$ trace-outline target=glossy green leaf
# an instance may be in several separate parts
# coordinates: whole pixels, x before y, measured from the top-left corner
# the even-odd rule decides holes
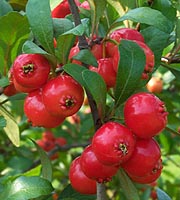
[[[32,31],[35,37],[40,43],[47,52],[52,54],[54,53],[53,34],[53,21],[51,17],[51,12],[49,2],[49,0],[45,0],[41,1],[37,0],[29,0],[26,6],[26,12]]]
[[[50,194],[53,190],[53,188],[50,182],[47,180],[37,176],[31,177],[20,176],[11,183],[8,183],[4,189],[4,191],[0,194],[0,198],[2,199],[11,200],[28,200],[34,198],[41,197],[41,196]]]
[[[106,94],[107,90],[106,85],[103,79],[98,73],[88,70],[84,70],[82,73],[83,81],[84,79],[86,89],[90,91],[90,92],[93,97],[94,101],[95,101],[98,108],[99,114],[99,115],[103,120],[104,114],[105,116],[106,99]]]
[[[160,30],[159,29],[152,26],[149,27],[141,31],[141,33],[145,39],[146,43],[150,48],[153,52],[155,56],[155,68],[159,67],[161,60],[162,54],[165,47],[169,45],[170,41],[169,42],[170,36],[171,35]]]
[[[73,56],[73,58],[82,62],[83,63],[97,67],[98,65],[96,58],[94,56],[91,51],[87,49],[85,49],[81,50],[76,56]]]
[[[58,59],[58,62],[64,64],[66,64],[68,60],[68,58],[69,52],[73,45],[75,40],[75,36],[72,34],[69,34],[65,35],[60,35],[57,39],[57,47],[55,53]]]
[[[70,30],[63,33],[64,35],[71,34],[79,36],[83,35],[85,30],[84,26],[81,24],[75,27]]]
[[[159,188],[157,188],[156,192],[157,190],[157,194],[158,200],[171,200],[171,197],[170,199],[169,195]]]
[[[124,169],[120,169],[119,171],[120,175],[119,174],[120,178],[120,182],[123,192],[125,195],[127,200],[140,200],[138,193],[138,192],[135,186],[131,180],[128,176],[123,170]]]
[[[107,4],[106,0],[88,0],[91,10],[91,18],[92,28],[92,32],[93,34],[101,17],[103,16],[106,5]]]
[[[6,75],[8,70],[11,66],[14,60],[19,53],[21,53],[21,48],[23,44],[28,37],[30,32],[29,28],[29,24],[27,19],[26,16],[23,16],[17,12],[9,12],[8,14],[0,18],[0,67],[0,73]]]
[[[0,106],[0,116],[3,116],[6,121],[6,127],[5,125],[4,130],[7,135],[13,144],[18,147],[20,144],[19,129],[18,125],[11,114],[2,106]]]
[[[114,27],[116,26],[121,22],[125,20],[132,20],[132,21],[136,22],[153,26],[159,29],[164,32],[171,33],[173,29],[174,24],[159,11],[148,7],[141,7],[129,11],[123,16],[117,20],[115,22],[112,26]]]
[[[38,45],[31,41],[27,40],[24,44],[22,48],[23,53],[25,53],[29,54],[34,53],[46,55],[50,55],[48,53],[38,46]]]
[[[0,16],[2,16],[8,13],[9,12],[11,12],[13,10],[9,3],[7,1],[3,0],[1,0],[0,3]]]
[[[141,80],[141,76],[144,69],[145,63],[145,56],[144,52],[135,42],[127,40],[122,40],[119,46],[120,56],[120,60],[117,77],[116,81],[115,92],[115,106],[117,107],[127,99],[137,88]]]
[[[53,22],[54,34],[56,38],[60,35],[74,28],[74,26],[72,22],[68,19],[64,18],[53,18]]]
[[[169,20],[174,21],[176,18],[176,10],[173,6],[170,0],[157,0],[159,1],[154,1],[152,5],[152,8],[155,9],[156,9],[162,12],[162,14],[168,18]]]
[[[86,86],[84,81],[82,77],[82,74],[84,70],[88,70],[88,69],[80,65],[76,64],[70,64],[72,63],[68,64],[67,64],[63,66],[64,71],[70,75],[83,86],[85,87]]]
[[[49,180],[47,181],[51,181],[52,179],[52,165],[50,160],[45,151],[32,140],[32,141],[35,145],[38,151],[40,157],[42,168],[42,176],[43,178]]]
[[[59,200],[96,200],[96,195],[84,195],[79,193],[73,189],[71,185],[68,185],[61,193],[58,199]]]

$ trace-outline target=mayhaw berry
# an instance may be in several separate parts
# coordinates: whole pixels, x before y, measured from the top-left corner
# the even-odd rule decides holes
[[[129,99],[125,102],[124,109],[124,115],[125,123],[133,132],[137,137],[142,138],[150,138],[154,136],[159,134],[165,127],[167,123],[167,117],[168,113],[166,111],[165,104],[158,97],[153,94],[144,92],[140,92],[133,95],[129,97]]]
[[[154,76],[152,77],[151,78],[146,85],[146,87],[149,92],[156,93],[161,93],[163,89],[163,80],[160,78]]]
[[[135,176],[131,174],[128,174],[132,181],[142,184],[150,184],[157,180],[160,176],[162,171],[163,166],[162,165],[162,160],[160,159],[157,163],[154,169],[155,170],[153,170],[145,175],[146,176]]]
[[[128,128],[121,124],[117,122],[108,122],[104,124],[96,131],[96,132],[93,137],[92,142],[92,147],[94,152],[96,156],[99,161],[106,165],[117,165],[117,166],[128,160],[131,156],[133,152],[135,144],[135,139],[133,134]]]
[[[69,175],[69,179],[72,187],[78,192],[82,194],[96,194],[96,181],[91,179],[86,176],[82,170],[80,162],[80,157],[76,157],[72,162],[70,166]]]
[[[157,142],[153,138],[147,139],[141,139],[137,138],[136,141],[135,147],[131,157],[129,158],[127,162],[123,163],[121,166],[128,174],[132,176],[143,177],[150,173],[155,173],[155,170],[159,168],[157,165],[159,162],[161,158],[161,151],[159,146]]]
[[[64,0],[62,1],[52,10],[51,15],[52,13],[52,18],[65,18],[65,16],[71,13],[70,8],[68,2],[68,0]],[[77,0],[75,0],[76,5],[80,5],[80,2]]]
[[[59,137],[55,138],[55,144],[59,146],[63,146],[67,144],[67,140],[63,137]]]
[[[31,91],[41,87],[42,86],[47,82],[49,75],[51,66],[50,65],[49,61],[43,56],[39,54],[20,54],[15,60],[12,66],[12,70],[13,82],[15,79],[15,82],[23,88],[27,88],[28,91]]]
[[[32,123],[32,126],[38,126],[48,128],[52,128],[56,127],[61,124],[64,120],[64,118],[62,117],[57,117],[50,114],[46,109],[44,104],[42,100],[42,93],[40,89],[29,93],[25,99],[24,104],[24,112],[28,119],[28,121]]]
[[[79,7],[87,10],[90,10],[90,6],[88,1],[85,1],[81,3]]]
[[[108,88],[114,87],[116,83],[116,72],[114,71],[113,64],[113,59],[111,58],[102,58],[98,60],[97,59],[98,65],[98,67],[97,68],[93,67],[90,66],[90,70],[94,71],[101,75],[106,84]]]
[[[81,107],[83,103],[84,99],[84,91],[80,84],[71,77],[72,76],[66,75],[60,75],[48,81],[46,85],[44,86],[42,91],[43,101],[46,108],[52,115],[62,117],[67,117],[72,115],[76,113]]]
[[[148,79],[149,76],[147,75],[153,71],[155,63],[154,53],[152,51],[148,46],[148,45],[140,41],[135,41],[144,51],[146,59],[146,63],[144,69],[144,71],[142,75],[142,79]]]
[[[49,140],[54,142],[55,141],[55,137],[51,131],[47,130],[43,132],[42,135],[42,139],[45,140],[49,141]]]
[[[107,42],[106,45],[107,57],[112,57],[114,54],[114,50],[115,52],[116,48],[113,48],[117,45],[115,44],[119,44],[122,39],[131,40],[135,40],[139,41],[144,42],[144,39],[141,33],[134,29],[130,28],[122,28],[118,29],[112,32],[109,37],[110,40],[114,40],[115,42],[116,43],[111,42]]]
[[[10,83],[10,84],[3,89],[3,94],[7,96],[12,96],[18,93],[18,92],[15,87],[13,82]]]
[[[81,167],[86,176],[90,178],[91,179],[95,180],[100,183],[107,182],[111,181],[112,177],[116,174],[119,168],[114,166],[110,166],[102,164],[97,158],[96,155],[95,155],[91,145],[90,145],[86,147],[83,152],[82,152],[80,161]]]

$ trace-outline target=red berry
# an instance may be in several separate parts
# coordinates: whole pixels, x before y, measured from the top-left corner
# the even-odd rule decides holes
[[[8,96],[12,96],[18,93],[18,92],[15,87],[13,82],[12,82],[7,86],[5,87],[3,91],[4,95]]]
[[[52,11],[52,17],[55,18],[63,18],[67,15],[71,13],[68,2],[68,0],[64,0],[58,4]],[[75,4],[80,5],[79,1],[77,0],[74,1],[77,3]]]
[[[24,88],[27,88],[28,91],[31,91],[36,89],[40,87],[46,83],[47,82],[50,70],[50,65],[47,59],[41,55],[39,54],[20,54],[15,60],[12,67],[13,79],[14,82],[14,79],[16,83]]]
[[[61,117],[65,117],[70,116],[74,114],[79,110],[83,103],[84,99],[84,93],[83,89],[79,83],[77,82],[71,77],[67,75],[60,75],[50,80],[44,87],[42,92],[43,100],[44,104],[46,108],[52,115]]]
[[[82,170],[80,163],[80,157],[77,157],[71,164],[69,172],[69,179],[72,186],[75,190],[82,194],[96,194],[96,181],[88,178],[84,173]]]
[[[96,157],[94,153],[91,145],[90,145],[86,147],[81,155],[80,163],[83,171],[88,178],[93,179],[100,183],[105,182],[106,182],[110,181],[113,176],[117,173],[118,169],[118,167],[105,165],[100,162]]]
[[[66,139],[62,137],[59,137],[55,139],[55,144],[60,145],[58,146],[63,146],[67,144],[67,143]]]
[[[152,77],[148,82],[146,86],[148,91],[154,93],[161,93],[163,89],[163,80],[157,77]]]
[[[92,144],[93,150],[96,156],[99,161],[106,165],[118,165],[128,160],[132,154],[135,144],[135,140],[133,135],[131,131],[126,127],[119,123],[115,122],[107,122],[97,130],[94,136],[93,135]]]
[[[103,78],[108,88],[113,87],[115,86],[116,80],[116,72],[114,71],[113,64],[113,59],[111,58],[102,58],[98,60],[98,72]]]
[[[46,109],[42,100],[42,97],[41,90],[36,90],[30,93],[29,93],[24,102],[24,111],[29,121],[30,122],[31,122],[33,126],[41,126],[47,128],[52,128],[56,127],[61,124],[64,120],[64,118],[62,117],[57,117],[50,114]]]
[[[43,140],[52,141],[54,142],[55,140],[55,138],[52,132],[50,131],[46,131],[42,133],[42,138]]]
[[[140,41],[135,41],[144,51],[146,58],[146,62],[143,74],[142,75],[142,79],[148,79],[148,74],[152,72],[154,67],[155,62],[154,58],[154,54],[150,48],[144,43]]]
[[[153,173],[156,165],[159,161],[161,158],[161,153],[160,148],[157,142],[152,138],[148,139],[137,139],[136,142],[134,150],[131,157],[130,156],[129,160],[121,165],[124,170],[130,175],[132,176],[143,177],[150,173]]]
[[[142,93],[137,93],[131,96],[126,102],[124,108],[124,116],[126,125],[132,130],[135,135],[141,138],[150,138],[160,133],[165,127],[167,123],[167,114],[168,114],[165,110],[165,106],[163,102],[157,97],[154,95],[149,93],[141,92]]]

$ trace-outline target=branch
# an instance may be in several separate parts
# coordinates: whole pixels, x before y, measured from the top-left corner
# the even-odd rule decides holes
[[[86,90],[87,98],[88,96],[88,101],[90,106],[93,119],[94,123],[95,130],[99,129],[102,124],[100,118],[98,114],[98,109],[96,104],[91,94],[88,90]],[[72,15],[74,20],[75,26],[77,26],[81,24],[81,21],[78,9],[76,4],[74,0],[68,0],[68,1]],[[106,195],[105,186],[106,185],[97,183],[97,200],[105,200],[107,199]],[[83,36],[79,36],[79,49],[88,49],[89,47],[86,39],[84,35]],[[87,69],[90,66],[83,64]]]

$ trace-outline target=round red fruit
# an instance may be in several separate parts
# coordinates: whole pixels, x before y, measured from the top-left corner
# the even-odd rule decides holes
[[[69,172],[69,179],[72,186],[76,191],[82,194],[96,194],[96,181],[88,178],[84,173],[82,170],[80,163],[80,157],[77,157],[71,164]]]
[[[152,138],[148,139],[137,139],[136,142],[134,150],[131,157],[130,157],[128,161],[122,164],[121,166],[129,175],[137,177],[143,177],[152,172],[153,173],[155,167],[161,158],[161,153],[160,148],[157,142]]]
[[[163,89],[163,80],[157,77],[152,77],[148,82],[146,86],[148,91],[154,93],[161,93]]]
[[[62,117],[57,117],[50,114],[46,109],[42,100],[42,95],[41,90],[36,90],[30,93],[29,93],[24,102],[24,111],[27,117],[29,122],[31,122],[33,126],[41,126],[47,128],[52,128],[56,127],[61,124],[64,120],[64,118]]]
[[[70,116],[74,114],[79,110],[83,103],[84,99],[84,93],[83,89],[79,83],[74,80],[71,76],[65,75],[60,75],[50,80],[44,87],[42,92],[43,100],[45,106],[50,113],[55,116],[66,117]]]
[[[28,88],[29,91],[39,88],[47,82],[50,71],[50,65],[47,59],[41,55],[39,54],[20,54],[15,60],[12,67],[13,81],[17,82],[17,84],[25,88]]]
[[[133,95],[126,101],[124,108],[124,117],[126,125],[132,130],[135,135],[141,138],[150,138],[160,133],[165,127],[167,123],[167,117],[168,113],[166,111],[164,103],[159,98],[152,94],[144,92],[140,92]]]
[[[128,128],[119,123],[115,122],[107,122],[98,129],[93,137],[92,142],[92,147],[95,154],[98,160],[102,163],[106,165],[117,165],[121,164],[129,159],[134,149],[135,143],[134,135],[132,133]]]
[[[99,59],[98,62],[98,72],[103,78],[107,86],[107,87],[111,88],[109,87],[114,87],[116,82],[116,72],[114,71],[113,64],[113,59],[111,58],[101,58],[103,59]]]
[[[80,163],[83,171],[88,178],[93,179],[100,183],[111,181],[112,177],[116,174],[119,168],[114,166],[110,166],[102,164],[96,157],[96,156],[94,153],[91,145],[90,145],[86,147],[81,155]]]

